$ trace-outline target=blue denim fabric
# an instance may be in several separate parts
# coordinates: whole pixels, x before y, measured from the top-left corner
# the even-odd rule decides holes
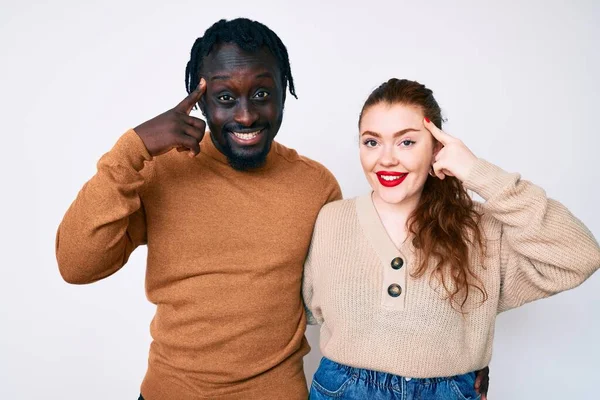
[[[475,372],[457,376],[438,378],[407,378],[391,374],[346,366],[325,358],[323,358],[314,376],[310,391],[310,400],[327,400],[331,399],[350,400],[387,400],[391,399],[398,400],[479,400],[481,396],[473,389],[476,376]]]

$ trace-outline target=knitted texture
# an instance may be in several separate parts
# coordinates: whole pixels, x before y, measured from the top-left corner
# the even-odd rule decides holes
[[[418,264],[418,251],[410,236],[398,250],[388,236],[369,195],[328,204],[319,214],[305,268],[303,294],[310,323],[321,324],[320,349],[326,357],[343,364],[417,378],[453,376],[480,369],[490,364],[495,320],[498,313],[578,286],[600,267],[600,249],[591,232],[561,204],[547,197],[542,189],[485,161],[479,159],[463,185],[482,196],[484,203],[476,203],[477,210],[483,215],[479,225],[485,237],[486,251],[482,257],[480,249],[471,249],[473,269],[482,282],[489,298],[481,304],[482,295],[472,289],[462,314],[450,304],[444,289],[430,273],[415,280],[410,273]],[[400,285],[402,292],[398,297],[391,296],[387,289],[394,284]],[[392,268],[391,263],[396,256],[402,259],[404,265],[398,269]]]
[[[310,350],[305,338],[305,316],[301,298],[302,271],[317,214],[325,203],[342,198],[339,187],[331,173],[322,166],[274,142],[265,165],[257,170],[242,172],[230,168],[224,155],[215,149],[208,132],[201,143],[201,153],[193,159],[175,150],[154,158],[150,156],[137,134],[131,130],[99,161],[97,174],[85,185],[66,214],[57,232],[56,251],[60,271],[65,280],[74,283],[88,283],[107,277],[121,268],[138,245],[148,244],[146,290],[148,299],[158,307],[150,328],[153,340],[150,350],[148,370],[141,391],[146,400],[215,398],[226,399],[263,399],[266,392],[274,398],[306,399],[307,393],[301,358]]]

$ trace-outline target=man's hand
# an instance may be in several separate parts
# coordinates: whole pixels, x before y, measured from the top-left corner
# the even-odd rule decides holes
[[[143,123],[134,129],[143,142],[151,156],[157,156],[165,153],[176,147],[180,151],[189,151],[191,157],[195,157],[200,152],[200,148],[199,144],[204,136],[206,128],[206,123],[202,120],[189,115],[195,104],[199,101],[206,90],[206,81],[202,78],[198,87],[174,108]]]
[[[489,383],[489,367],[485,367],[484,369],[477,371],[477,375],[474,386],[477,393],[481,394],[481,400],[487,400],[487,395]]]

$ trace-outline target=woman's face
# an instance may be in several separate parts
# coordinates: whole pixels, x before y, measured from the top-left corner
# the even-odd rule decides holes
[[[374,192],[374,196],[386,203],[397,204],[408,202],[413,203],[416,207],[433,161],[435,146],[434,139],[423,123],[424,114],[420,108],[401,104],[390,105],[385,103],[380,103],[370,107],[364,112],[360,126],[360,159],[366,177]]]

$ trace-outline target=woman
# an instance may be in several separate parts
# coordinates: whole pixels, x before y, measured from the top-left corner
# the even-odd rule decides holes
[[[600,267],[600,247],[589,230],[561,204],[548,198],[542,189],[477,157],[459,140],[442,131],[441,111],[431,91],[417,82],[391,79],[375,90],[366,101],[359,119],[361,164],[373,192],[366,196],[335,202],[324,207],[318,218],[305,268],[303,292],[309,322],[321,324],[320,347],[324,356],[312,382],[311,399],[477,399],[481,397],[474,388],[475,372],[488,364],[491,356],[495,317],[499,313],[577,286]],[[472,201],[465,190],[472,190],[486,200],[480,204]]]

